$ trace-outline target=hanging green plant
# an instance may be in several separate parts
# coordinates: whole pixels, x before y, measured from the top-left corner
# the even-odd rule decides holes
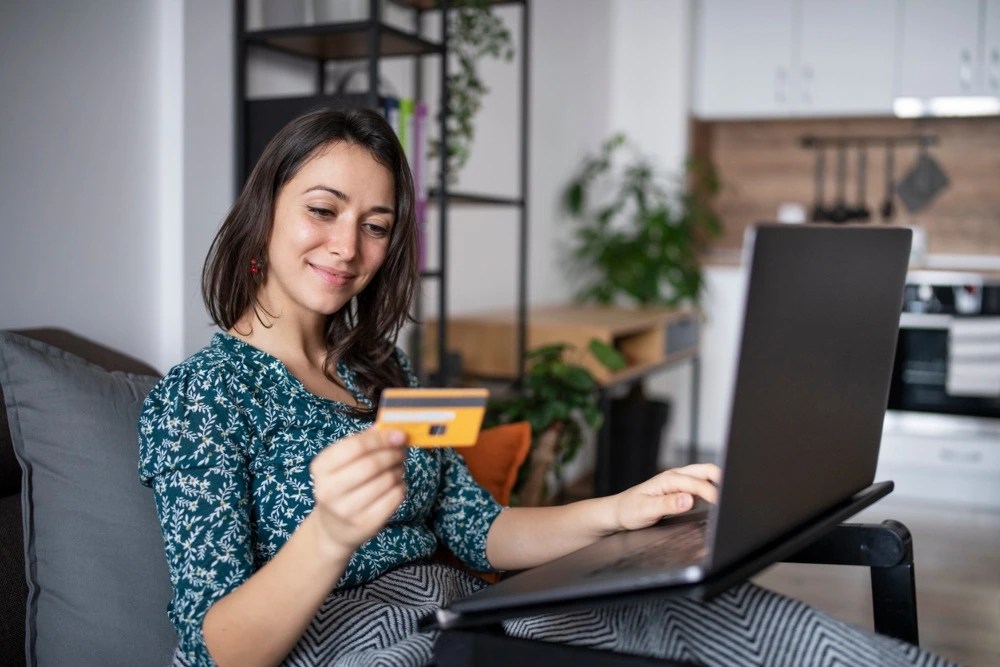
[[[460,0],[454,3],[447,22],[449,53],[455,57],[455,65],[447,77],[448,93],[445,105],[448,139],[446,147],[448,182],[453,183],[468,160],[475,134],[474,119],[482,105],[482,97],[490,91],[478,74],[478,63],[482,58],[491,57],[508,62],[513,59],[514,51],[511,33],[502,20],[492,11],[487,0]],[[440,139],[430,141],[429,156],[436,157],[441,155]]]
[[[683,180],[675,182],[656,171],[650,160],[628,145],[625,135],[617,134],[605,142],[598,156],[588,156],[567,185],[563,194],[563,209],[576,225],[569,271],[583,283],[576,296],[580,301],[608,304],[629,301],[642,306],[664,305],[675,306],[685,302],[697,303],[703,286],[699,252],[707,240],[721,233],[721,223],[708,204],[719,188],[715,171],[708,162],[688,160]],[[632,155],[618,168],[615,158],[618,152],[629,148]],[[595,204],[592,192],[611,193],[606,203]]]

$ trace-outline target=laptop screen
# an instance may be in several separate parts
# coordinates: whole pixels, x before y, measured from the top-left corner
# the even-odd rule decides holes
[[[754,230],[741,344],[724,460],[720,505],[726,511],[714,513],[710,529],[712,570],[730,564],[870,484],[874,477],[896,343],[912,232],[902,228],[811,225],[760,225]]]

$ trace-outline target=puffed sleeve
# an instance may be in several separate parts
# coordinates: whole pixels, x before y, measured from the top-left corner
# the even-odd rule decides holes
[[[482,488],[472,477],[463,459],[452,448],[441,448],[440,453],[441,459],[441,483],[433,513],[433,529],[437,537],[447,548],[467,565],[475,570],[482,571],[494,569],[486,557],[486,540],[490,527],[502,509],[489,492]]]
[[[139,465],[140,481],[153,488],[173,590],[168,613],[179,635],[180,650],[187,662],[194,665],[214,665],[205,647],[201,624],[210,606],[249,578],[253,568],[249,511],[249,474],[244,452],[250,437],[227,380],[232,374],[219,367],[184,364],[175,368],[152,390],[145,402],[138,425],[140,450]]]

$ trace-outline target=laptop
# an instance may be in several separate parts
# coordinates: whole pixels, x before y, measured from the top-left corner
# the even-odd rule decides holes
[[[616,533],[576,552],[515,575],[443,609],[425,621],[425,627],[456,628],[523,614],[574,608],[634,594],[688,586],[710,580],[723,581],[726,572],[746,577],[786,556],[892,490],[891,481],[873,485],[894,356],[911,243],[911,231],[892,227],[760,224],[748,232],[749,273],[740,350],[727,439],[721,458],[722,478],[718,504],[704,512],[672,517],[646,529]]]

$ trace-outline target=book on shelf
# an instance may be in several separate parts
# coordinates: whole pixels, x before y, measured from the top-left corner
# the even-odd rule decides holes
[[[404,149],[408,160],[412,165],[413,157],[413,148],[411,139],[413,134],[412,129],[414,106],[414,100],[411,98],[400,98],[399,103],[399,113],[398,126],[396,129],[400,142]]]
[[[426,126],[427,108],[423,101],[418,101],[415,106],[412,138],[413,144],[413,157],[411,163],[414,179],[414,186],[416,198],[415,206],[418,240],[418,266],[422,272],[426,266],[426,231],[425,226],[426,220],[427,198],[426,175],[426,159],[428,152]]]
[[[388,123],[399,136],[399,114],[400,102],[399,98],[392,96],[385,96],[381,98],[382,100],[382,113]]]
[[[427,204],[427,156],[429,148],[426,123],[428,113],[427,106],[423,101],[392,96],[382,97],[382,111],[387,121],[396,133],[407,157],[413,177],[415,192],[414,210],[418,229],[419,269],[424,271],[426,263],[426,250],[425,227]]]

